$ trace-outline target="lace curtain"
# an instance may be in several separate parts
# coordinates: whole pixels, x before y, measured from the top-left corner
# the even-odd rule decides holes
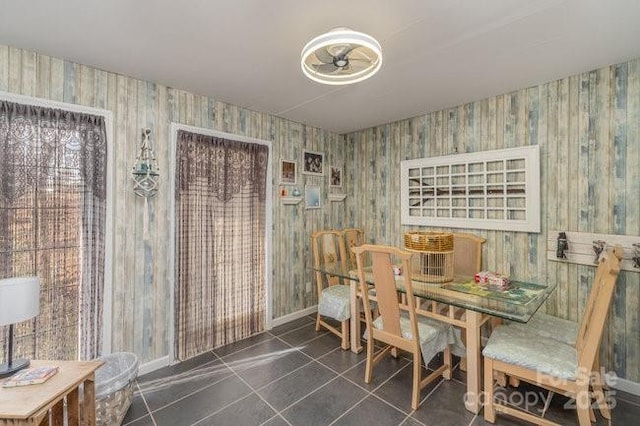
[[[183,360],[213,348],[239,340],[264,330],[265,302],[265,201],[268,148],[263,145],[235,141],[183,131],[179,131],[177,138],[176,191],[177,278],[175,292],[175,343],[177,358]]]
[[[39,359],[89,359],[101,354],[102,304],[104,276],[106,192],[106,131],[103,117],[48,108],[0,101],[0,278],[35,275],[41,279],[40,314],[33,320],[18,324],[16,328],[16,355]],[[5,346],[4,330],[0,330],[0,338]],[[6,350],[2,345],[2,357]]]

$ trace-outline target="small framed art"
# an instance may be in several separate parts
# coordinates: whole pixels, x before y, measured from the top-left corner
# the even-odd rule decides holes
[[[305,185],[305,207],[308,209],[316,209],[320,208],[320,186],[314,185]]]
[[[330,169],[330,187],[342,188],[343,184],[343,167],[331,166]]]
[[[303,166],[302,173],[307,175],[324,176],[324,153],[303,150]]]
[[[292,160],[286,160],[282,159],[280,163],[280,183],[283,185],[295,185],[297,182],[297,165],[296,161]]]

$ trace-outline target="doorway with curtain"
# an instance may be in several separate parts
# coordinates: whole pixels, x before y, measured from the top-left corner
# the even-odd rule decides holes
[[[267,318],[268,269],[267,231],[270,227],[270,186],[270,144],[233,135],[185,127],[175,128],[175,227],[175,282],[173,291],[174,309],[174,358],[181,361],[217,347],[238,341],[265,330]]]

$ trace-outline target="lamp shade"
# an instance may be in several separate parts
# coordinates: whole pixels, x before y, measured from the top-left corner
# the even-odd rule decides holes
[[[40,289],[40,280],[36,277],[18,277],[14,278],[0,279],[0,325],[6,325],[13,324],[33,318],[39,313]]]

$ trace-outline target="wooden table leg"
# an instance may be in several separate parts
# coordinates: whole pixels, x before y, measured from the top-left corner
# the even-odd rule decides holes
[[[480,331],[482,314],[478,312],[470,310],[466,310],[466,342],[467,364],[467,393],[465,399],[465,408],[475,414],[480,411],[481,405],[480,400],[482,388],[482,367],[481,352]]]
[[[363,349],[361,342],[360,312],[360,304],[358,300],[357,291],[358,281],[350,280],[350,305],[351,309],[350,328],[350,341],[351,351],[355,353],[360,353]]]

